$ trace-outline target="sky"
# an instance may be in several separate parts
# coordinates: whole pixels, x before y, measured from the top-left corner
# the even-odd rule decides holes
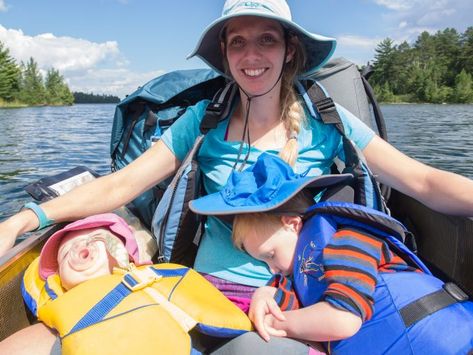
[[[156,76],[178,69],[205,68],[205,64],[197,58],[186,60],[186,56],[192,51],[205,27],[220,15],[224,0],[4,0],[0,0],[0,40],[9,50],[11,56],[19,62],[34,58],[43,74],[52,67],[60,71],[72,91],[79,91],[115,95],[122,98]],[[288,0],[295,22],[312,32],[336,38],[338,42],[334,57],[344,57],[361,65],[374,58],[376,45],[389,36],[397,44],[405,40],[412,44],[422,31],[433,33],[451,26],[461,32],[473,24],[473,0]]]

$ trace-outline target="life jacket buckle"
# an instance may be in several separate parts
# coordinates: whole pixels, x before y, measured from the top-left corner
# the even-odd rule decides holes
[[[467,294],[457,285],[456,284],[451,282],[448,282],[443,285],[443,289],[458,302],[463,302],[468,300],[469,298]]]
[[[125,286],[133,292],[143,289],[149,286],[157,281],[163,277],[157,274],[148,268],[143,269],[136,269],[132,270],[124,275],[122,282]]]

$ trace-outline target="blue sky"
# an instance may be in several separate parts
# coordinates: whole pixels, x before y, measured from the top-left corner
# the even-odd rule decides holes
[[[0,39],[10,50],[10,54],[19,61],[25,61],[32,56],[44,71],[52,66],[61,71],[72,90],[112,94],[122,97],[155,76],[176,69],[198,68],[206,66],[198,59],[186,60],[186,56],[194,47],[203,29],[220,14],[224,0],[40,0],[0,0]],[[334,57],[343,56],[361,65],[374,58],[374,48],[384,38],[389,37],[398,42],[405,40],[412,42],[422,30],[433,32],[451,26],[462,32],[469,26],[473,26],[473,1],[469,0],[288,0],[295,21],[310,31],[337,38],[338,44]]]

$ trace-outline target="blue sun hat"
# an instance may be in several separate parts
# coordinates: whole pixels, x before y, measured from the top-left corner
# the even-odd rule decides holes
[[[296,34],[305,47],[307,54],[307,62],[303,70],[302,76],[311,74],[326,63],[333,53],[336,46],[336,40],[331,38],[309,32],[294,22],[293,23],[291,12],[289,7],[285,0],[256,0],[252,1],[236,0],[227,0],[224,5],[221,17],[210,24],[203,32],[195,49],[187,58],[198,56],[211,67],[224,75],[223,57],[220,43],[222,30],[229,19],[241,16],[254,16],[272,19],[279,21],[284,28]]]
[[[190,201],[189,206],[193,212],[204,215],[227,216],[244,213],[275,212],[303,189],[323,190],[325,188],[347,182],[354,177],[350,174],[342,174],[315,176],[308,177],[306,173],[296,174],[291,167],[279,157],[268,153],[262,153],[254,164],[241,172],[234,170],[231,174],[226,184],[221,191]]]

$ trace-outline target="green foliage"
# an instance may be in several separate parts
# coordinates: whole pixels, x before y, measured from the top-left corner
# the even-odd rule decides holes
[[[455,85],[452,92],[451,102],[466,103],[473,103],[473,82],[472,75],[468,73],[463,69],[455,78]]]
[[[63,76],[59,72],[57,69],[51,68],[47,73],[45,81],[45,86],[47,98],[47,102],[52,105],[59,105],[63,104],[72,105],[74,102],[74,98],[67,85],[64,80]]]
[[[81,103],[116,103],[120,102],[120,98],[116,96],[110,95],[99,95],[92,93],[75,92],[73,93],[74,97],[74,102],[78,104]]]
[[[31,58],[26,64],[22,63],[19,66],[14,59],[9,55],[9,51],[0,41],[0,107],[18,107],[26,105],[72,105],[74,102],[74,98],[62,75],[54,68],[49,69],[44,80],[35,59]]]
[[[433,35],[426,32],[421,33],[413,45],[404,42],[398,45],[388,38],[379,43],[375,50],[374,73],[370,80],[381,102],[394,102],[407,99],[414,102],[429,102],[433,103],[456,102],[472,102],[470,97],[471,83],[471,76],[473,72],[473,27],[469,27],[463,34],[458,33],[454,28],[448,28]]]
[[[32,57],[31,57],[24,67],[23,76],[21,86],[20,96],[20,100],[30,105],[35,105],[46,104],[46,91],[43,82],[43,78],[38,68],[37,64]]]
[[[20,86],[21,74],[20,69],[13,58],[9,55],[9,51],[0,41],[0,99],[6,102],[12,102],[17,98]]]

